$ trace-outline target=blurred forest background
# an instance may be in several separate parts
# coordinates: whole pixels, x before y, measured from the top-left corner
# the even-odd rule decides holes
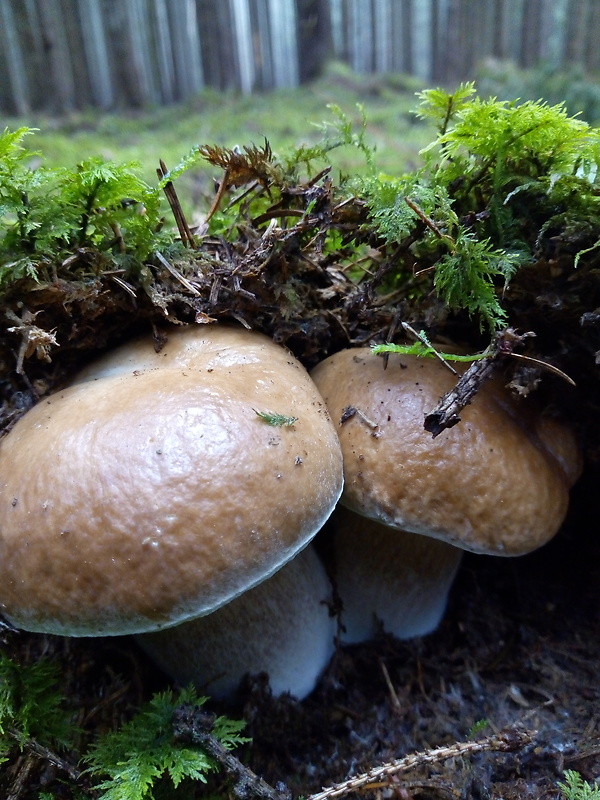
[[[22,115],[39,108],[61,113],[92,106],[107,109],[182,101],[206,87],[250,91],[295,87],[319,75],[327,58],[334,56],[359,73],[408,73],[430,82],[452,83],[468,78],[484,59],[509,60],[526,69],[541,62],[554,69],[577,65],[592,73],[600,69],[600,49],[596,46],[600,25],[600,4],[595,0],[0,0],[0,109]]]
[[[159,157],[171,168],[196,144],[241,145],[267,137],[276,150],[319,138],[321,132],[311,125],[328,117],[327,104],[335,103],[360,124],[357,102],[366,108],[369,141],[377,148],[377,167],[394,173],[416,166],[418,150],[430,140],[432,132],[412,114],[416,90],[436,84],[451,88],[463,80],[475,80],[480,94],[509,99],[545,99],[551,103],[565,102],[569,111],[593,123],[600,120],[600,48],[596,47],[600,30],[599,0],[0,0],[0,110],[8,127],[27,124],[41,130],[28,140],[29,147],[42,149],[48,164],[59,167],[96,154],[121,161],[140,160],[146,179],[153,182]],[[340,170],[361,169],[359,153],[338,154]],[[202,180],[183,190],[184,201],[198,203]]]

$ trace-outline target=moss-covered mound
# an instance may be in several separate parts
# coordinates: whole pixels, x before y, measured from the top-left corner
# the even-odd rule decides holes
[[[596,265],[600,254],[599,131],[542,102],[510,103],[475,98],[470,84],[451,94],[438,90],[423,92],[418,113],[436,121],[440,134],[423,154],[423,167],[415,173],[393,176],[379,174],[363,130],[356,133],[339,109],[321,144],[276,157],[267,143],[232,150],[206,145],[169,174],[161,166],[158,186],[152,189],[136,177],[134,167],[91,159],[68,171],[27,167],[22,141],[28,130],[5,132],[0,141],[0,305],[0,424],[5,431],[20,414],[67,379],[71,371],[94,354],[143,328],[153,327],[158,345],[172,324],[228,319],[268,333],[310,366],[337,349],[350,345],[451,339],[476,354],[494,343],[503,351],[498,361],[517,391],[536,393],[585,425],[588,456],[598,457],[596,407],[599,340],[600,290]],[[176,198],[176,177],[203,157],[220,170],[218,190],[201,223],[191,229]],[[366,155],[366,176],[333,178],[330,169],[316,169],[339,144],[354,145]],[[163,189],[176,219],[176,229],[165,226],[159,199]],[[505,333],[496,339],[507,328],[516,331],[507,354]]]

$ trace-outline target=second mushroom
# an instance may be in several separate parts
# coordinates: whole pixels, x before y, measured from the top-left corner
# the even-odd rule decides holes
[[[340,351],[317,366],[311,373],[336,423],[343,451],[345,484],[341,502],[345,508],[337,514],[334,546],[337,588],[342,602],[343,641],[356,642],[372,638],[380,625],[401,639],[428,633],[438,625],[463,551],[515,557],[540,547],[556,533],[568,511],[569,491],[581,469],[581,455],[571,430],[556,420],[534,410],[526,400],[516,400],[497,380],[486,384],[462,414],[462,422],[434,439],[423,428],[424,416],[455,383],[455,377],[436,359],[391,355],[387,368],[367,347]]]

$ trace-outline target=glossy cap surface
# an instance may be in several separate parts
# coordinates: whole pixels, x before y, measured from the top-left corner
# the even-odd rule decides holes
[[[171,333],[164,348],[157,354],[150,338],[127,344],[85,370],[70,387],[46,399],[29,411],[0,443],[0,610],[17,628],[70,635],[108,635],[154,630],[208,613],[270,576],[291,558],[315,535],[335,506],[342,488],[342,458],[337,434],[320,395],[303,367],[283,348],[257,333],[217,325],[191,327]],[[267,422],[256,411],[298,418],[293,424],[278,427]]]
[[[457,378],[436,359],[391,355],[386,371],[381,358],[374,356],[368,348],[347,349],[330,357],[313,369],[312,376],[328,406],[339,435],[344,457],[345,486],[341,502],[356,512],[393,527],[438,538],[473,552],[517,556],[541,546],[556,533],[567,511],[570,487],[580,472],[581,460],[572,432],[558,423],[543,421],[496,383],[487,383],[460,415],[463,421],[434,438],[422,428],[425,414],[432,411],[441,396],[455,385]]]

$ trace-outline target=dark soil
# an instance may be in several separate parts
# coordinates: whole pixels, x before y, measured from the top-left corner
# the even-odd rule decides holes
[[[590,783],[600,778],[600,539],[597,535],[600,506],[597,489],[599,470],[589,470],[574,489],[571,512],[561,531],[549,545],[526,557],[511,559],[467,555],[453,589],[446,617],[436,632],[421,639],[401,642],[384,635],[373,643],[340,649],[313,694],[303,702],[270,698],[260,680],[249,682],[243,709],[212,709],[245,718],[252,743],[238,753],[241,760],[273,785],[282,780],[297,798],[409,753],[489,735],[508,727],[521,726],[532,732],[532,743],[514,753],[483,752],[419,768],[368,790],[369,797],[494,800],[538,800],[560,797],[557,783],[564,779],[564,769],[575,769]],[[60,660],[64,684],[62,688],[88,738],[118,726],[155,692],[170,685],[128,638],[76,640],[6,631],[3,648],[20,661],[30,661],[42,655]],[[36,799],[40,790],[68,800],[77,796],[64,772],[45,758],[16,752],[0,773],[0,796],[22,800]],[[196,797],[215,791],[231,796],[231,783],[224,777],[209,788],[198,786]]]

